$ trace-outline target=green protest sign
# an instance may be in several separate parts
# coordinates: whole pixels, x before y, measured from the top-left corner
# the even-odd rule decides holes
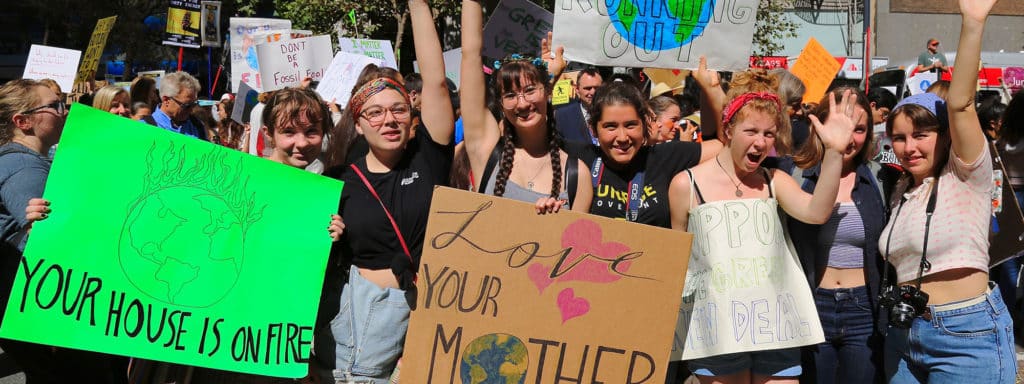
[[[284,377],[300,377],[306,375],[314,322],[331,241],[326,228],[337,207],[343,183],[77,104],[68,118],[45,190],[53,212],[48,219],[35,224],[17,274],[0,337],[218,369]]]

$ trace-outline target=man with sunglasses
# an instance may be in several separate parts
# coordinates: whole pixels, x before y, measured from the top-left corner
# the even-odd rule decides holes
[[[198,105],[197,96],[200,89],[200,85],[198,80],[186,72],[176,72],[164,76],[161,82],[159,91],[161,102],[151,116],[142,118],[145,122],[162,128],[206,141],[208,140],[205,129],[200,121],[191,116],[192,110]]]
[[[942,53],[938,52],[939,42],[937,39],[933,38],[928,40],[926,51],[919,55],[918,64],[916,68],[916,72],[924,72],[928,71],[942,74],[941,73],[948,70],[947,67],[948,66],[946,56]]]

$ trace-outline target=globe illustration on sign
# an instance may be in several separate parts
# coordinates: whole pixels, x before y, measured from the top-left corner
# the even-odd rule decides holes
[[[176,152],[172,146],[165,151],[158,151],[155,143],[147,157],[147,171],[142,192],[129,208],[120,236],[118,251],[119,262],[128,280],[143,293],[164,303],[190,307],[208,307],[222,300],[235,287],[244,266],[243,246],[247,227],[259,219],[263,209],[256,210],[252,200],[254,196],[245,192],[246,179],[239,176],[239,168],[226,165],[226,153],[220,148],[200,156],[190,157],[183,148]]]
[[[632,44],[650,51],[658,51],[676,48],[688,44],[696,37],[701,35],[710,20],[715,7],[716,0],[656,0],[652,2],[654,7],[662,7],[659,13],[649,9],[643,10],[637,8],[644,3],[638,0],[620,0],[618,6],[610,10],[608,15],[619,34]]]
[[[499,383],[506,384],[521,384],[525,382],[529,361],[528,351],[524,343],[516,337],[508,334],[489,334],[478,337],[468,344],[461,357],[460,374],[463,384]]]

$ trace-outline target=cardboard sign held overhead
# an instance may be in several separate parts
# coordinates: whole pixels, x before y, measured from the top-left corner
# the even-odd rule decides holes
[[[393,47],[391,41],[385,40],[359,39],[345,38],[339,38],[339,51],[367,56],[381,61],[383,66],[398,70],[398,66]]]
[[[75,83],[86,82],[94,79],[99,64],[100,58],[104,50],[108,35],[117,19],[117,16],[112,16],[98,20],[79,68],[75,81]]]
[[[231,90],[237,92],[239,83],[244,81],[250,84],[258,91],[262,90],[262,80],[260,76],[258,59],[256,51],[256,34],[277,31],[286,32],[291,29],[291,21],[284,19],[246,18],[229,18],[229,28],[231,60]]]
[[[346,108],[354,87],[362,70],[369,64],[382,65],[382,61],[374,58],[362,55],[343,52],[338,52],[335,56],[318,86],[316,90],[325,101],[333,101],[342,108]]]
[[[200,37],[202,32],[200,26],[202,21],[200,0],[170,0],[168,9],[164,45],[170,45],[191,48],[199,48],[201,45]]]
[[[489,18],[483,30],[483,55],[490,58],[499,59],[503,58],[507,55],[515,53],[537,56],[541,53],[541,41],[553,27],[554,15],[550,12],[528,0],[501,0]]]
[[[47,220],[35,223],[19,267],[0,337],[24,341],[253,374],[295,378],[306,375],[315,319],[331,241],[323,226],[337,206],[342,186],[340,182],[76,103],[68,117],[43,196],[56,208]],[[122,145],[117,151],[104,150],[103,142]],[[290,198],[294,192],[304,197],[300,205]],[[86,194],[82,191],[83,182],[91,186]],[[291,255],[283,264],[280,255]],[[96,168],[97,161],[110,166]]]
[[[26,79],[52,79],[56,81],[64,93],[71,92],[82,52],[77,50],[66,49],[33,44],[30,49],[22,77]]]
[[[811,37],[803,49],[796,62],[789,71],[802,80],[806,89],[803,99],[803,103],[818,103],[827,91],[828,87],[835,78],[841,66],[840,62],[834,57],[815,39]]]
[[[724,1],[702,0],[683,0],[666,2],[661,0],[608,1],[555,0],[554,45],[565,45],[565,58],[569,60],[597,65],[675,69],[695,69],[702,54],[706,56],[709,68],[721,70],[742,70],[747,68],[759,0],[738,0]]]
[[[644,72],[650,79],[652,84],[650,93],[650,97],[654,97],[678,89],[684,88],[686,79],[690,74],[690,70],[645,68]]]
[[[558,376],[587,378],[586,382],[627,383],[664,383],[692,236],[686,233],[567,211],[551,215],[536,215],[532,204],[447,188],[436,188],[433,197],[417,285],[418,292],[404,347],[402,383],[555,383]]]
[[[306,38],[293,39],[272,43],[265,43],[257,45],[257,55],[259,59],[260,71],[263,82],[263,91],[271,91],[290,86],[298,86],[307,76],[314,81],[320,81],[333,58],[330,37],[323,35]]]

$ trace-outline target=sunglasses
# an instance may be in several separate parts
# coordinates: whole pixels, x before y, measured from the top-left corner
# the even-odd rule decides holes
[[[58,114],[63,114],[66,112],[67,108],[66,104],[62,101],[58,101],[45,105],[37,107],[24,111],[23,114],[32,114],[37,112],[43,109],[50,108],[54,109]]]
[[[189,103],[183,103],[179,101],[173,97],[168,97],[169,99],[173,101],[177,104],[179,105],[179,107],[187,110],[192,108],[198,105],[198,101],[187,102]]]

